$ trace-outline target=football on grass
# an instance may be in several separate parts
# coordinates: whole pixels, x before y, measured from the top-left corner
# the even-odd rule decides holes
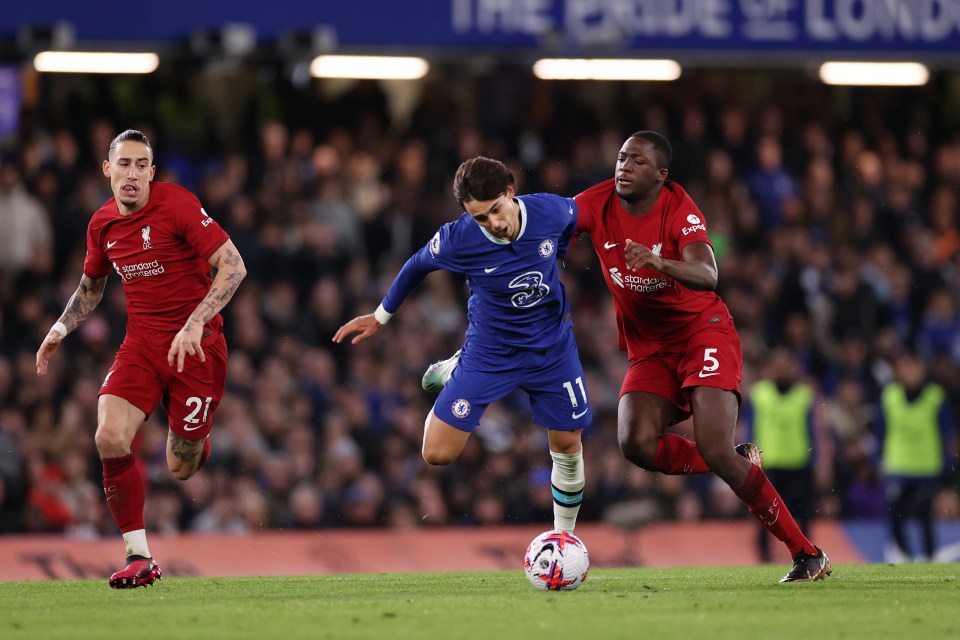
[[[571,533],[557,530],[552,530],[540,534],[532,540],[527,549],[524,560],[524,571],[530,582],[539,590],[573,590],[578,588],[587,577],[589,561],[587,548],[579,538]]]

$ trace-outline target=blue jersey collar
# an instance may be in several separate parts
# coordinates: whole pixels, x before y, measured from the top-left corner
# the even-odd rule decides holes
[[[520,209],[521,227],[517,239],[518,240],[523,236],[527,225],[528,217],[524,203],[520,198],[515,198],[519,205]],[[489,233],[485,228],[481,226],[480,229],[487,239],[496,244],[503,245],[511,244],[511,241],[499,238]]]

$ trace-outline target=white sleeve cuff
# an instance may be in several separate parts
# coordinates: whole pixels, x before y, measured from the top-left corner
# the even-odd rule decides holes
[[[378,322],[382,325],[387,324],[393,315],[392,313],[386,311],[382,303],[381,303],[375,311],[373,315]]]

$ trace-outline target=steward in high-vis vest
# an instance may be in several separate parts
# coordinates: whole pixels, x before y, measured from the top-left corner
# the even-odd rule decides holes
[[[796,355],[786,347],[778,347],[772,351],[765,370],[765,378],[753,383],[743,408],[743,423],[747,431],[746,439],[757,445],[763,452],[763,467],[771,482],[777,486],[783,499],[803,532],[808,532],[816,492],[813,479],[814,423],[815,389],[800,380],[800,366]],[[757,550],[762,561],[769,561],[769,537],[762,530],[757,542]]]
[[[933,500],[945,471],[949,468],[953,455],[948,446],[954,426],[952,414],[945,390],[940,385],[926,380],[927,372],[923,361],[916,354],[905,354],[896,361],[896,379],[884,387],[881,393],[876,435],[881,450],[881,465],[885,480],[890,532],[896,547],[887,551],[889,560],[897,561],[910,558],[910,546],[904,531],[904,521],[915,517],[920,523],[923,541],[923,559],[932,560],[936,548],[933,521]]]
[[[749,397],[753,413],[752,428],[753,434],[751,440],[763,450],[764,469],[798,470],[810,466],[812,459],[813,436],[812,431],[812,415],[815,397],[814,389],[806,383],[797,382],[788,386],[769,380],[761,380],[753,385]]]

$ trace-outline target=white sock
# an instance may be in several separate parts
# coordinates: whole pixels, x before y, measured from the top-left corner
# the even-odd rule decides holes
[[[145,529],[140,529],[127,532],[123,534],[126,551],[126,557],[137,555],[146,558],[152,557],[147,544]]]
[[[550,454],[553,461],[551,477],[552,491],[554,502],[554,528],[563,531],[573,531],[582,500],[585,481],[582,450],[572,454],[557,453],[551,450]]]

